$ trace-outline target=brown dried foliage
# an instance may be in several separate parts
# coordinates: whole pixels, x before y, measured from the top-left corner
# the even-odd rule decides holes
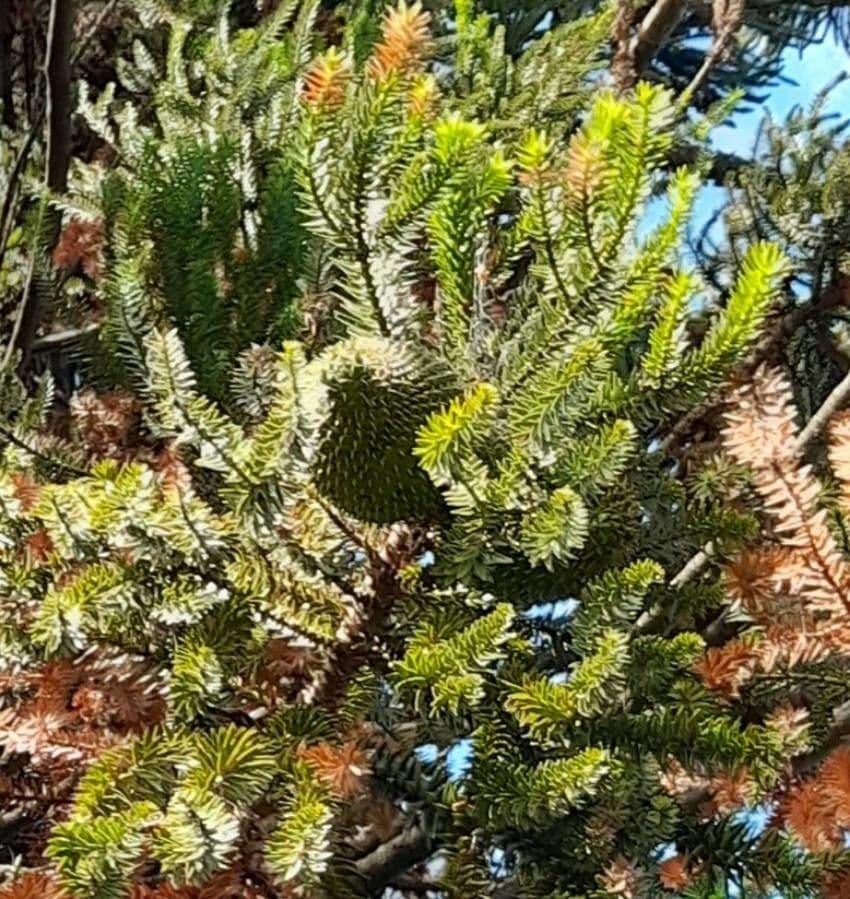
[[[64,891],[50,874],[29,872],[24,874],[9,884],[0,889],[0,899],[70,899],[69,894]]]
[[[830,425],[829,459],[832,470],[840,486],[840,494],[843,506],[850,509],[850,410],[845,410],[835,416]]]
[[[81,271],[92,280],[97,281],[103,273],[104,261],[103,255],[104,241],[103,227],[100,223],[75,217],[66,224],[53,251],[53,262],[57,267],[72,273]]]
[[[140,404],[131,394],[116,390],[99,394],[91,389],[85,389],[76,393],[71,400],[70,409],[73,423],[82,441],[92,456],[99,458],[125,458],[134,453],[134,437],[140,422]]]
[[[377,81],[385,80],[393,75],[411,74],[417,71],[430,53],[433,47],[430,28],[430,14],[422,8],[421,3],[416,2],[409,6],[403,1],[399,6],[387,12],[382,25],[382,37],[374,49],[368,68],[369,75]]]
[[[787,742],[792,743],[802,741],[806,735],[809,722],[809,711],[804,708],[799,708],[789,705],[783,705],[773,710],[765,719],[765,726],[774,730]]]
[[[778,822],[783,823],[791,830],[804,848],[814,852],[827,852],[841,848],[846,833],[850,828],[850,746],[840,746],[829,755],[815,775],[791,786],[777,813]]]
[[[695,670],[707,686],[731,699],[754,674],[768,674],[780,667],[788,669],[846,655],[850,649],[850,625],[846,619],[850,606],[850,570],[828,526],[827,511],[818,507],[820,488],[810,466],[803,463],[790,386],[781,374],[761,367],[734,395],[734,408],[727,413],[723,441],[728,456],[752,472],[753,483],[768,517],[770,543],[745,551],[727,566],[723,576],[730,596],[764,629],[756,641],[749,635],[708,651]],[[842,485],[850,472],[850,421],[843,416],[833,426],[830,456]]]
[[[813,852],[827,852],[838,848],[841,844],[841,832],[832,813],[829,797],[822,783],[816,778],[801,784],[792,790],[780,809],[779,817],[795,835],[803,847]]]
[[[136,884],[128,899],[264,899],[268,894],[259,890],[240,866],[235,866],[219,874],[202,886],[184,886],[178,887],[167,884],[162,884],[155,886]]]
[[[790,386],[781,374],[762,369],[756,373],[752,382],[737,392],[737,409],[727,414],[727,426],[723,435],[726,451],[736,461],[751,468],[756,489],[771,520],[774,534],[780,545],[800,554],[798,584],[805,603],[804,611],[844,614],[850,609],[850,567],[841,555],[826,522],[827,512],[816,507],[820,489],[810,466],[802,464]]]
[[[758,654],[754,647],[743,641],[737,640],[720,647],[710,647],[702,658],[695,663],[694,670],[707,688],[730,698],[739,695],[741,686],[751,678],[758,665]]]
[[[677,759],[670,757],[660,777],[660,785],[669,795],[681,798],[691,795],[707,794],[710,789],[710,780],[705,774],[687,769]]]
[[[310,766],[316,774],[333,792],[344,798],[355,796],[363,790],[365,778],[370,774],[367,757],[353,739],[337,747],[327,743],[321,743],[302,749],[299,753],[300,758]]]
[[[638,883],[640,872],[633,864],[623,857],[617,857],[605,870],[599,878],[600,887],[608,893],[626,899],[632,899],[637,893]]]
[[[778,615],[788,615],[797,613],[796,603],[788,598],[795,597],[798,583],[805,565],[799,554],[785,546],[765,546],[745,550],[724,568],[724,578],[727,594],[741,605],[754,620],[760,623],[775,622]]]
[[[748,635],[730,641],[719,647],[710,647],[693,668],[706,687],[730,699],[738,696],[742,687],[757,674],[769,674],[779,669],[788,670],[825,661],[829,659],[850,656],[850,623],[838,622],[821,625],[816,621],[805,623],[767,627],[755,643]]]
[[[726,816],[745,807],[752,802],[756,791],[754,782],[745,767],[733,772],[721,772],[712,777],[709,784],[710,798],[702,807],[702,813],[705,818],[713,818]]]
[[[848,899],[850,896],[850,871],[845,871],[831,874],[827,877],[823,885],[823,899]]]
[[[659,865],[658,874],[660,882],[663,888],[672,891],[680,891],[689,886],[693,878],[687,856],[677,854]]]
[[[27,564],[32,566],[46,563],[52,555],[55,547],[52,539],[47,531],[43,529],[38,529],[28,536],[24,543],[24,557]]]
[[[302,92],[304,104],[316,109],[331,109],[340,106],[344,101],[348,84],[351,78],[351,71],[342,56],[332,50],[314,60],[305,76]]]
[[[158,683],[142,663],[125,657],[107,656],[90,656],[78,662],[63,660],[45,663],[37,671],[8,678],[4,688],[23,696],[14,706],[0,711],[0,740],[7,752],[29,755],[31,768],[43,773],[51,780],[62,779],[108,747],[163,720],[165,708]]]
[[[13,494],[22,511],[27,512],[34,508],[38,502],[41,493],[41,489],[37,482],[25,472],[16,472],[11,475],[11,480],[13,488]]]

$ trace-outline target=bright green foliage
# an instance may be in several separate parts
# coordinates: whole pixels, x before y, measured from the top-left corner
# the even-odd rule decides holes
[[[505,707],[534,738],[547,741],[558,735],[560,739],[567,739],[564,735],[573,719],[578,716],[587,718],[601,713],[606,705],[616,701],[617,693],[622,689],[627,661],[627,641],[624,635],[611,631],[603,635],[593,653],[586,656],[575,668],[566,684],[555,683],[542,679],[525,679],[521,687],[507,698]]]
[[[512,607],[504,603],[451,638],[436,642],[434,632],[426,629],[412,637],[405,656],[396,666],[394,680],[401,691],[412,691],[416,698],[416,704],[422,706],[430,688],[433,713],[445,708],[456,715],[463,705],[472,705],[483,699],[484,669],[504,656],[502,645],[512,637],[510,629],[514,616]]]
[[[294,882],[310,885],[318,884],[327,866],[327,861],[331,854],[328,845],[328,838],[331,827],[332,811],[322,794],[302,779],[297,785],[277,829],[269,838],[267,849],[268,865],[278,881],[283,884]]]
[[[102,220],[107,237],[101,350],[79,377],[119,393],[77,396],[67,429],[52,429],[55,401],[48,377],[32,399],[17,382],[0,398],[11,436],[0,451],[0,645],[8,671],[26,682],[2,696],[32,774],[75,795],[47,850],[73,897],[122,899],[140,882],[154,890],[202,888],[220,875],[290,896],[376,899],[425,863],[439,896],[601,897],[621,858],[640,872],[646,897],[658,897],[660,855],[670,847],[693,859],[692,896],[708,896],[736,864],[753,895],[767,896],[758,872],[772,859],[780,888],[796,875],[787,850],[736,830],[728,808],[709,814],[670,781],[678,766],[707,784],[748,771],[751,803],[771,796],[787,772],[789,743],[767,719],[774,707],[727,700],[707,690],[694,672],[722,591],[705,582],[681,592],[671,581],[708,535],[730,546],[745,531],[724,490],[698,489],[668,455],[663,441],[678,417],[727,381],[755,344],[788,269],[774,246],[755,242],[721,294],[688,268],[680,244],[699,177],[666,167],[682,121],[672,93],[644,82],[621,96],[590,81],[611,23],[607,9],[506,55],[504,30],[465,2],[453,8],[451,37],[432,47],[419,6],[400,6],[379,28],[369,3],[334,25],[309,1],[281,4],[254,29],[181,2],[178,13],[157,19],[123,74],[151,104],[141,108],[127,89],[82,104],[118,157],[109,173],[80,166],[66,210]],[[56,680],[73,756],[32,723]],[[120,436],[110,443],[78,409],[85,396]],[[647,233],[642,215],[653,192],[667,197],[667,211]],[[812,711],[812,732],[826,732],[831,703]],[[702,336],[694,336],[697,303],[707,308]],[[141,412],[120,413],[129,392]]]
[[[625,628],[638,614],[651,587],[663,579],[663,569],[655,562],[641,559],[622,570],[610,570],[585,585],[580,597],[580,604],[572,628],[575,646],[582,653],[593,644],[605,629],[612,627]]]
[[[581,499],[569,486],[557,488],[537,509],[525,515],[521,523],[520,545],[528,560],[534,565],[542,563],[551,569],[556,562],[565,562],[574,556],[582,547],[587,536],[588,524],[588,511]]]
[[[431,415],[428,421],[421,429],[415,451],[420,458],[422,467],[436,480],[450,480],[461,472],[465,463],[469,462],[476,442],[482,439],[490,422],[488,412],[492,410],[498,398],[493,386],[482,382],[464,396],[454,398],[446,409]]]
[[[56,828],[48,853],[55,860],[69,888],[80,895],[97,895],[109,899],[123,899],[127,894],[132,867],[141,853],[145,838],[143,829],[157,818],[157,807],[147,801],[131,805],[125,812],[89,819],[73,820]]]
[[[234,850],[239,833],[239,821],[224,801],[210,791],[182,788],[172,796],[159,827],[154,830],[152,842],[152,856],[159,861],[162,870],[167,879],[178,884],[204,881],[223,870]]]
[[[200,736],[194,741],[188,761],[188,782],[199,790],[215,790],[224,800],[234,803],[250,803],[262,796],[274,776],[276,760],[272,744],[256,732],[229,726]]]

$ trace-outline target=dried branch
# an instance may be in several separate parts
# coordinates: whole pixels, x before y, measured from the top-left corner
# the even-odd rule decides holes
[[[3,262],[15,217],[14,212],[21,180],[50,105],[51,77],[55,76],[56,82],[53,86],[54,102],[51,117],[57,120],[57,131],[53,141],[53,173],[56,183],[50,183],[51,165],[49,159],[46,176],[47,186],[52,190],[64,190],[70,156],[70,118],[72,110],[70,91],[71,70],[78,62],[103,22],[116,6],[119,0],[112,0],[104,6],[86,33],[80,40],[76,51],[70,56],[71,31],[73,20],[73,0],[52,0],[51,9],[46,77],[48,102],[39,106],[33,114],[30,129],[18,152],[8,177],[0,215],[0,267]],[[23,296],[6,355],[0,368],[5,369],[24,332],[27,299],[31,293],[36,264],[31,260]],[[60,54],[64,54],[65,59],[56,58],[51,71],[51,62]],[[64,85],[59,83],[66,74],[67,78]],[[58,44],[54,44],[54,35],[60,39]],[[64,30],[60,36],[58,29]]]
[[[0,441],[4,440],[22,450],[34,458],[53,468],[57,468],[63,471],[71,477],[85,477],[89,476],[90,472],[67,464],[57,459],[51,457],[31,446],[21,439],[12,431],[1,425],[0,426]]]
[[[711,46],[702,64],[683,94],[683,102],[689,102],[700,90],[714,66],[725,58],[735,34],[741,25],[744,11],[745,0],[714,0],[712,7],[712,28],[714,33]]]
[[[631,31],[635,13],[633,0],[618,0],[613,29],[613,37],[616,48],[612,62],[611,69],[614,81],[620,91],[625,91],[634,85],[636,78],[634,59],[632,53]]]
[[[392,889],[423,896],[429,893],[441,892],[443,889],[439,883],[427,877],[418,877],[410,875],[404,875],[393,880],[388,886]]]
[[[48,352],[67,345],[75,343],[89,335],[97,332],[101,327],[100,323],[92,322],[77,328],[66,329],[47,334],[35,340],[32,347],[32,353]]]

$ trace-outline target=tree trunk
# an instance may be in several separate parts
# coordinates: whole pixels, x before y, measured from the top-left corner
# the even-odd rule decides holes
[[[53,192],[65,192],[67,185],[67,176],[71,152],[71,120],[72,108],[71,85],[71,46],[73,34],[74,0],[53,0],[51,7],[51,17],[48,38],[46,66],[47,78],[47,159],[46,186]]]
[[[0,103],[2,103],[2,124],[10,129],[14,129],[16,123],[13,96],[12,40],[14,33],[11,4],[8,0],[4,0],[0,5]]]
[[[46,97],[47,159],[45,175],[45,186],[52,193],[62,193],[66,190],[71,151],[71,126],[72,104],[71,81],[71,50],[74,16],[74,0],[52,0],[47,40],[46,67]],[[42,313],[41,295],[33,283],[35,267],[32,263],[23,298],[16,346],[21,351],[20,368],[22,374],[26,371]],[[44,245],[51,248],[57,239],[61,216],[51,210],[44,216]]]

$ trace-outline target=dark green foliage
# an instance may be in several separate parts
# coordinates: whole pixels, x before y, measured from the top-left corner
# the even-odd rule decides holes
[[[437,512],[441,505],[440,497],[416,461],[412,451],[417,435],[429,416],[451,396],[451,372],[389,343],[364,341],[340,343],[327,357],[321,377],[326,384],[326,422],[313,466],[317,487],[341,509],[362,520],[388,524],[401,518],[424,518]]]

